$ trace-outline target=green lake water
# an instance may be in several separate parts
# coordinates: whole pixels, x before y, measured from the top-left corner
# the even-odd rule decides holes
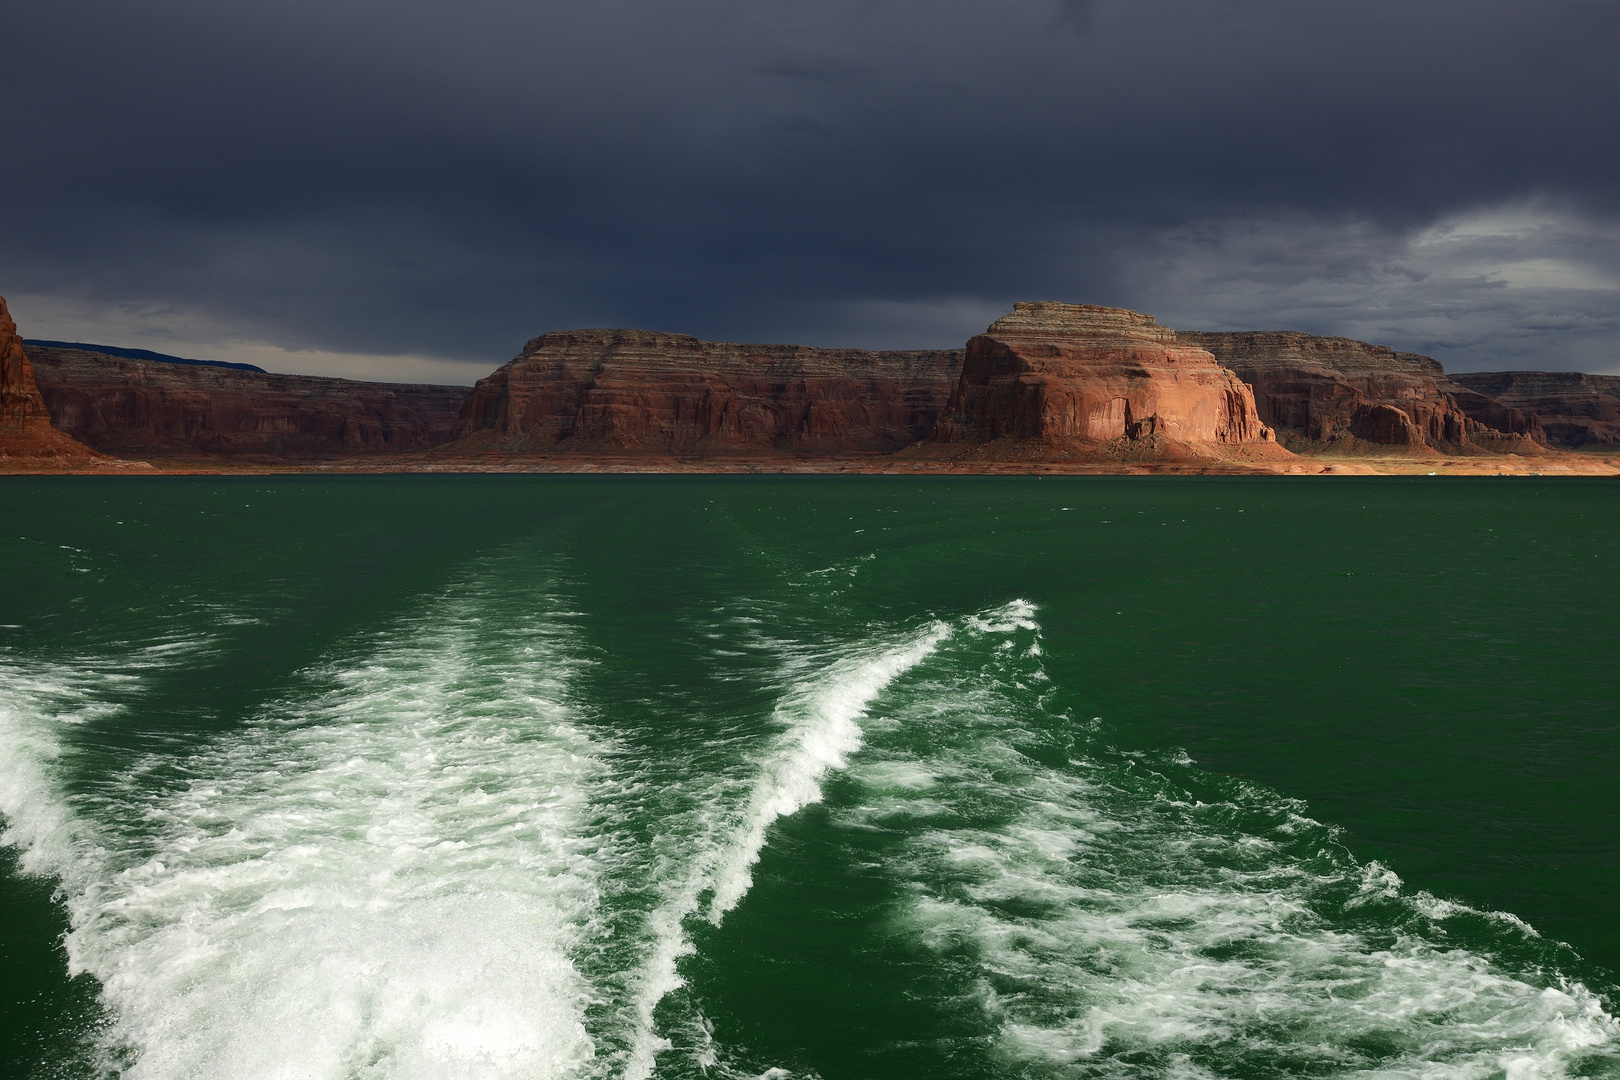
[[[335,1078],[1445,1077],[1620,1076],[1620,483],[1546,478],[201,477],[0,479],[0,1077]]]

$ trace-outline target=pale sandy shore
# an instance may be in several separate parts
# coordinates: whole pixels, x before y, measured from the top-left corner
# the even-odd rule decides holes
[[[593,455],[589,454],[438,456],[428,452],[382,456],[375,455],[310,462],[193,458],[142,461],[102,458],[93,461],[0,457],[0,475],[240,475],[441,474],[623,474],[1126,475],[1283,475],[1287,476],[1412,475],[1537,476],[1620,476],[1620,453],[1550,451],[1532,456],[1412,454],[1333,457],[1291,456],[1250,461],[1241,457],[1149,462],[1102,460],[1007,460],[949,461],[902,458],[888,454],[817,457],[787,455],[678,457],[653,454]]]

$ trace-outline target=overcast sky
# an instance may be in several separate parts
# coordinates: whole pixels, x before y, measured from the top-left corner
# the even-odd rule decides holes
[[[0,27],[5,69],[0,84],[0,288],[26,336],[97,341],[325,374],[470,382],[504,362],[532,335],[573,326],[642,326],[714,338],[891,348],[957,346],[1021,298],[1131,306],[1184,329],[1296,329],[1353,336],[1437,356],[1453,371],[1530,367],[1620,372],[1620,3],[1255,0],[721,0],[459,1],[9,0]]]

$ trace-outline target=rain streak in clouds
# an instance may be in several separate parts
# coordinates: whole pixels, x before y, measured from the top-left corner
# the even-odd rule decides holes
[[[1267,0],[1013,0],[999,4],[906,0],[535,3],[269,3],[120,5],[99,0],[19,0],[5,16],[8,169],[0,170],[0,287],[27,335],[101,341],[318,373],[470,382],[511,356],[527,336],[573,325],[636,325],[716,338],[880,347],[955,346],[1022,297],[1130,305],[1184,328],[1292,328],[1360,337],[1438,356],[1453,370],[1533,367],[1620,372],[1620,202],[1612,118],[1620,113],[1620,8],[1602,2],[1289,3]]]

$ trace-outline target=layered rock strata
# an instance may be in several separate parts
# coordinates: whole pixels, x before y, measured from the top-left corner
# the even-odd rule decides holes
[[[214,365],[186,365],[70,349],[34,346],[35,376],[54,425],[100,451],[121,456],[239,458],[258,461],[309,460],[419,449],[451,438],[468,391],[466,387],[386,383],[278,374]]]
[[[687,457],[772,452],[802,455],[890,452],[926,436],[948,397],[962,361],[960,350],[871,352],[861,350],[707,342],[687,335],[636,330],[589,329],[549,333],[528,342],[519,356],[476,385],[464,408],[450,452],[482,450],[523,453],[656,453]]]
[[[1206,456],[1215,448],[1274,444],[1273,432],[1261,421],[1251,390],[1204,349],[1181,341],[1175,331],[1157,324],[1153,317],[1124,309],[1045,302],[1019,302],[1012,311],[968,342],[961,376],[930,442],[937,448],[966,444],[995,444],[999,455],[1020,457],[1098,453],[1103,443],[1122,453],[1138,448],[1162,456]]]
[[[579,330],[545,334],[473,389],[277,375],[245,367],[119,350],[23,344],[0,299],[0,454],[93,461],[95,468],[123,467],[64,434],[111,454],[181,462],[315,463],[347,460],[354,469],[445,468],[817,469],[821,468],[986,470],[1298,468],[1277,438],[1304,452],[1346,449],[1542,452],[1539,443],[1588,448],[1620,447],[1620,377],[1520,371],[1447,377],[1436,360],[1351,340],[1288,332],[1178,333],[1135,311],[1086,305],[1020,303],[961,350],[884,352],[708,342],[685,335],[631,330]],[[561,455],[571,461],[537,466],[527,460]]]
[[[1367,444],[1418,449],[1531,449],[1544,437],[1534,416],[1453,382],[1434,359],[1346,338],[1316,336],[1298,332],[1182,332],[1179,339],[1205,348],[1252,387],[1259,414],[1292,449],[1311,450]]]
[[[34,370],[4,300],[0,296],[0,458],[80,460],[96,457],[89,449],[53,427],[46,404],[37,385]]]
[[[1452,378],[1467,389],[1510,408],[1536,415],[1551,445],[1573,449],[1599,449],[1620,448],[1620,376],[1597,375],[1574,372],[1519,371],[1492,373],[1461,373]]]

